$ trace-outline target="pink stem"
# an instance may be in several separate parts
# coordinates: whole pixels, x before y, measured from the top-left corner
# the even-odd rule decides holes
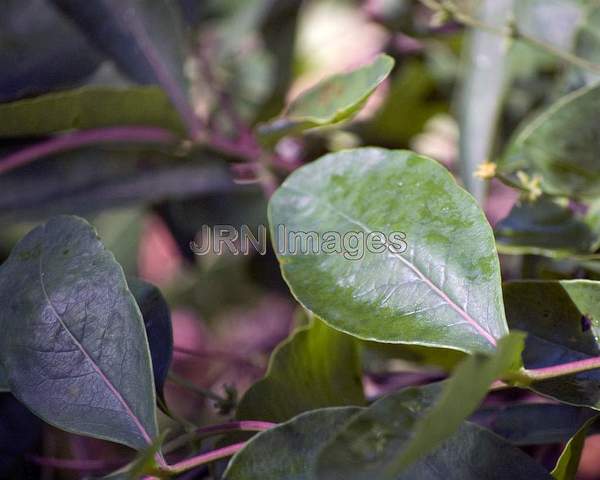
[[[209,452],[205,453],[177,463],[171,466],[167,467],[167,472],[173,474],[181,473],[211,462],[234,455],[246,445],[246,442],[240,442]]]
[[[25,148],[9,155],[0,160],[0,174],[30,163],[40,158],[88,145],[100,143],[125,142],[136,142],[169,144],[177,142],[177,137],[168,130],[156,127],[129,126],[127,127],[113,127],[85,130],[61,135]]]
[[[524,372],[527,378],[535,382],[563,376],[592,370],[600,368],[600,356],[598,356],[572,362],[536,369],[528,369]]]

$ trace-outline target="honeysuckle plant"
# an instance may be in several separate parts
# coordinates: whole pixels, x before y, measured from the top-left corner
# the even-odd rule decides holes
[[[103,478],[210,478],[230,480],[556,479],[574,479],[586,436],[597,431],[600,406],[600,308],[598,196],[600,192],[598,55],[599,7],[592,1],[483,1],[475,7],[454,1],[398,2],[397,8],[363,5],[361,12],[390,33],[389,45],[358,64],[318,81],[286,103],[297,18],[320,1],[174,2],[163,0],[30,1],[8,3],[0,32],[21,48],[23,59],[0,85],[0,215],[6,228],[28,219],[29,232],[12,245],[0,269],[0,390],[44,422],[60,430],[124,445],[137,452],[135,459]],[[265,216],[281,276],[298,310],[296,329],[272,351],[266,373],[239,398],[231,385],[221,393],[191,385],[171,371],[173,336],[169,303],[157,287],[131,274],[130,255],[98,234],[90,213],[125,204],[153,205],[177,238],[185,231],[170,207],[193,196],[228,198],[247,188],[249,182],[261,201],[235,203],[237,215],[246,215],[249,202]],[[420,129],[445,107],[431,102],[421,87],[426,82],[447,82],[434,51],[449,33],[463,39],[466,71],[449,79],[462,90],[459,116],[461,181],[439,161],[406,148],[415,121]],[[184,419],[170,405],[164,388],[168,378],[211,399],[224,421],[201,426]],[[429,373],[406,387],[368,392],[368,366],[371,358],[409,360]],[[484,179],[512,187],[517,199],[511,211],[492,228],[484,211]],[[349,238],[371,244],[355,256],[349,243],[318,250],[281,249],[289,232],[309,232],[318,239]],[[555,81],[531,106],[515,108],[509,85],[535,96],[518,81],[538,81],[550,71]],[[397,136],[398,144],[327,149],[340,129],[356,144]],[[539,462],[520,446],[563,444],[552,465]],[[34,42],[16,27],[35,5],[42,39]],[[385,96],[386,101],[369,121],[356,117],[376,91]],[[256,79],[243,76],[252,66],[270,71],[270,84],[259,96]],[[112,71],[109,81],[87,79],[101,64]],[[207,223],[217,224],[210,203],[195,212]],[[244,58],[247,38],[262,46],[256,58]],[[437,59],[439,79],[417,73]],[[15,63],[9,46],[0,45],[0,63]],[[505,391],[528,402],[501,404]],[[512,260],[523,262],[518,272],[504,265]],[[67,68],[60,54],[79,59]],[[179,428],[160,428],[167,417]],[[0,407],[0,423],[10,420]],[[567,20],[555,26],[555,15]]]

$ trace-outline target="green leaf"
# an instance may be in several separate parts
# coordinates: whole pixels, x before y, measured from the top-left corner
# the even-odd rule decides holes
[[[383,398],[354,416],[343,426],[321,451],[315,467],[316,480],[372,480],[388,480],[470,479],[541,478],[548,479],[549,475],[533,459],[490,432],[468,422],[459,422],[457,429],[442,445],[433,445],[429,454],[400,473],[388,472],[389,465],[395,461],[411,440],[414,430],[440,393],[439,383],[423,387],[412,387]]]
[[[525,367],[531,369],[547,367],[579,360],[600,355],[600,346],[596,338],[600,327],[600,304],[597,300],[600,296],[600,282],[585,280],[571,280],[569,281],[521,281],[507,283],[504,288],[504,298],[507,316],[511,329],[519,329],[528,333],[523,359]],[[542,394],[573,405],[584,406],[600,409],[600,371],[595,370],[532,383],[530,388]]]
[[[308,129],[335,124],[350,118],[362,108],[368,98],[390,73],[394,65],[394,61],[391,57],[381,54],[375,58],[372,63],[347,73],[338,74],[325,79],[303,93],[291,103],[281,117],[259,127],[259,132],[264,138],[266,142],[273,142],[288,134],[301,132]]]
[[[585,441],[588,432],[594,423],[598,420],[598,415],[587,420],[577,432],[568,442],[565,446],[561,455],[557,462],[555,467],[551,473],[556,480],[575,480],[579,464]]]
[[[275,480],[312,480],[311,467],[316,459],[320,449],[343,424],[361,409],[356,407],[328,408],[303,413],[280,425],[267,431],[255,435],[244,448],[232,458],[224,475],[224,480],[262,480],[266,479]]]
[[[361,405],[365,403],[360,374],[360,360],[357,343],[354,339],[329,327],[316,317],[308,325],[299,328],[273,352],[266,376],[248,390],[238,406],[237,419],[256,419],[280,422],[306,411],[329,406]]]
[[[499,342],[498,349],[494,356],[474,355],[462,362],[445,385],[440,397],[432,407],[426,411],[415,425],[410,439],[405,445],[401,454],[386,468],[386,472],[391,478],[409,465],[437,447],[457,430],[462,422],[475,410],[487,393],[493,381],[512,371],[517,370],[521,364],[520,354],[524,346],[524,334],[513,332]]]
[[[576,198],[594,197],[600,195],[600,165],[597,160],[600,153],[598,147],[597,139],[600,131],[597,120],[597,112],[600,107],[600,86],[579,89],[561,98],[535,119],[524,126],[511,144],[500,166],[501,170],[506,173],[523,168],[542,177],[542,188],[549,193]]]
[[[495,136],[497,120],[499,115],[507,81],[506,64],[508,45],[504,37],[480,29],[472,29],[465,47],[466,71],[465,79],[462,83],[460,94],[460,113],[459,122],[461,134],[459,147],[461,177],[467,188],[479,202],[483,201],[485,190],[485,183],[473,175],[478,166],[490,157]],[[483,0],[475,15],[482,21],[498,28],[506,26],[512,14],[514,0]]]
[[[36,136],[74,129],[87,129],[112,126],[129,125],[148,125],[167,128],[182,134],[183,129],[177,113],[162,90],[156,87],[138,87],[122,88],[100,87],[94,86],[43,95],[0,105],[0,137]]]
[[[0,324],[4,333],[0,342],[0,354],[7,373],[11,392],[32,411],[50,424],[68,431],[114,441],[139,449],[147,447],[157,435],[154,389],[149,351],[140,310],[128,288],[122,270],[110,252],[105,250],[92,227],[85,221],[76,217],[60,216],[33,230],[13,249],[9,258],[0,268]]]
[[[457,185],[447,170],[433,160],[405,151],[364,148],[328,155],[294,172],[272,197],[269,206],[269,219],[274,245],[284,276],[294,296],[307,308],[335,328],[360,338],[389,343],[406,343],[450,348],[467,352],[494,350],[496,340],[508,332],[502,304],[499,267],[492,230],[472,197]],[[310,242],[305,241],[304,254],[294,254],[291,247],[299,245],[292,236],[298,232],[315,232],[324,253],[315,252]],[[337,252],[331,249],[331,231],[346,241]],[[368,245],[375,236],[381,243]]]
[[[501,253],[516,254],[534,254],[555,257],[566,256],[570,254],[591,253],[595,236],[586,223],[575,216],[572,210],[566,206],[560,204],[547,196],[543,196],[535,202],[522,201],[514,206],[507,217],[497,224],[495,231],[498,248]]]

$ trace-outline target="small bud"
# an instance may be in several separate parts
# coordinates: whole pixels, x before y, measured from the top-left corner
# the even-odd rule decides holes
[[[482,179],[487,180],[494,178],[496,174],[497,170],[497,164],[493,162],[486,162],[479,165],[477,169],[474,174],[474,176]]]

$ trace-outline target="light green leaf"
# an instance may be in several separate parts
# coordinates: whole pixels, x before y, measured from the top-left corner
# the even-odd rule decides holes
[[[368,98],[390,73],[394,65],[394,61],[391,57],[382,54],[376,57],[372,63],[347,73],[338,74],[327,78],[302,94],[290,104],[281,117],[259,127],[259,133],[268,144],[288,134],[301,132],[308,129],[335,124],[350,118],[362,108]]]
[[[450,348],[467,352],[493,351],[497,340],[508,332],[502,304],[499,265],[492,231],[483,214],[472,197],[457,185],[447,170],[433,160],[405,151],[364,148],[328,155],[294,172],[272,197],[269,206],[269,220],[274,244],[284,277],[295,297],[307,308],[335,328],[361,338],[380,342],[417,344]],[[321,246],[314,252],[314,243],[305,239],[303,252],[293,252],[296,232],[313,232]],[[345,242],[339,249],[333,251],[331,240],[337,237]],[[368,241],[376,237],[380,240],[377,245]]]
[[[600,282],[585,280],[571,280],[567,281],[520,281],[507,283],[504,287],[504,299],[508,321],[511,329],[518,329],[528,333],[526,347],[523,353],[524,367],[531,369],[542,368],[598,356],[600,352],[597,336],[600,331]],[[600,371],[594,370],[586,372],[535,382],[528,387],[539,393],[569,404],[590,407],[600,410]]]
[[[125,125],[147,125],[167,128],[179,133],[183,132],[181,122],[177,113],[173,108],[167,96],[157,87],[140,87],[122,88],[100,87],[84,87],[79,89],[43,95],[0,105],[0,137],[36,136],[74,129],[86,129]]]
[[[223,478],[227,480],[307,480],[312,479],[311,468],[321,448],[342,425],[361,409],[357,407],[338,407],[321,409],[304,413],[272,429],[258,434],[239,452],[232,458]]]
[[[566,444],[552,472],[552,476],[557,480],[575,480],[585,441],[588,432],[594,423],[598,420],[598,415],[586,421],[571,439]]]
[[[594,234],[585,222],[576,217],[571,209],[558,203],[549,197],[544,196],[534,202],[522,201],[514,206],[507,217],[497,224],[495,231],[498,248],[501,253],[516,254],[534,254],[558,257],[581,253],[591,253],[594,240]]]
[[[597,139],[600,134],[600,128],[597,119],[597,113],[600,106],[600,86],[579,89],[563,97],[523,128],[513,141],[500,165],[500,169],[506,173],[523,168],[542,177],[542,188],[549,193],[575,198],[594,197],[600,195],[600,164],[597,160],[600,154]]]
[[[497,119],[500,111],[506,83],[506,58],[509,45],[504,37],[479,29],[472,29],[465,47],[466,74],[460,90],[459,118],[460,132],[460,161],[461,177],[467,188],[479,202],[483,201],[485,190],[485,183],[473,175],[478,166],[489,159],[495,137]],[[508,22],[512,13],[514,0],[483,0],[478,11],[473,13],[482,21],[498,28],[504,27]]]
[[[137,449],[147,448],[157,436],[155,397],[149,348],[140,311],[127,285],[122,270],[110,252],[105,250],[92,226],[78,217],[59,216],[36,228],[17,244],[9,258],[0,268],[0,325],[4,333],[0,340],[0,356],[7,373],[11,392],[35,414],[56,427],[72,432],[119,442]]]
[[[273,352],[266,376],[251,387],[240,402],[236,416],[241,419],[257,419],[277,422],[284,421],[302,412],[324,407],[350,405],[363,405],[365,401],[363,393],[360,372],[360,360],[357,343],[354,339],[329,327],[320,320],[315,318],[308,325],[299,328]]]

